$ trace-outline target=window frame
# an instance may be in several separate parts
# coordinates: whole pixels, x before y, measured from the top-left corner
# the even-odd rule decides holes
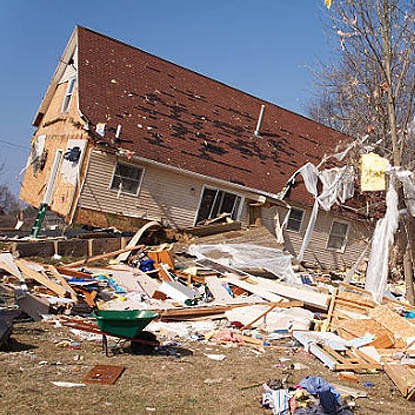
[[[344,220],[340,219],[332,218],[332,222],[328,236],[326,245],[326,249],[331,251],[340,253],[344,253],[347,245],[349,232],[350,230],[350,223]],[[340,249],[332,247],[329,247],[329,243],[331,234],[332,234],[333,226],[335,222],[347,225],[347,229],[345,234],[343,243],[341,248]],[[338,236],[340,235],[336,235],[334,236]]]
[[[135,197],[139,195],[141,188],[142,183],[145,172],[145,167],[142,166],[137,164],[133,163],[126,162],[122,160],[116,160],[114,166],[112,174],[110,183],[108,189],[112,192],[119,194],[118,193],[126,195]],[[137,168],[141,170],[141,174],[138,185],[137,190],[135,193],[128,192],[121,190],[112,188],[116,174],[118,164],[125,165],[129,167],[133,167]],[[133,179],[131,180],[135,180],[137,179]]]
[[[289,210],[288,215],[286,227],[285,227],[287,231],[295,233],[301,233],[305,216],[305,209],[303,209],[296,207],[291,207]],[[298,231],[296,230],[290,229],[288,228],[288,224],[290,219],[291,211],[294,210],[301,211],[302,213],[301,221],[300,222],[300,226]]]
[[[198,207],[196,211],[195,217],[193,222],[193,226],[197,226],[197,220],[199,211],[201,207],[202,202],[205,189],[208,189],[213,190],[217,192],[211,208],[209,213],[209,217],[212,212],[213,207],[214,207],[218,192],[221,191],[231,194],[235,196],[240,197],[240,203],[238,208],[238,212],[236,214],[236,219],[234,220],[239,220],[241,215],[245,200],[245,198],[242,194],[234,192],[233,191],[222,188],[204,184],[202,187],[199,197]],[[206,219],[211,219],[210,217]]]
[[[74,93],[75,89],[76,80],[76,76],[74,76],[68,79],[68,83],[63,100],[61,109],[61,113],[65,114],[69,112],[70,107]],[[70,93],[69,91],[72,84],[72,90]],[[65,107],[65,103],[67,102],[66,109]],[[68,96],[69,98],[68,102],[67,100]]]

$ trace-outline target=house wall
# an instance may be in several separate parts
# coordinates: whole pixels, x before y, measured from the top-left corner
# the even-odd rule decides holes
[[[367,245],[372,231],[365,222],[334,215],[330,212],[320,210],[318,215],[313,233],[303,259],[310,264],[321,265],[328,268],[340,268],[353,265]],[[312,209],[293,205],[305,211],[300,232],[283,230],[285,248],[295,256],[299,253],[307,228],[311,214]],[[339,252],[328,249],[327,244],[333,220],[335,219],[349,223],[349,230],[347,238],[347,243],[343,252]],[[276,217],[278,214],[281,225],[289,209],[279,206],[275,206],[268,209],[262,207],[262,221],[265,227],[275,235],[276,221]]]
[[[209,185],[235,193],[248,198],[256,196],[248,192],[241,193],[230,187],[215,185],[214,181],[202,180],[185,174],[181,174],[146,163],[135,163],[145,169],[138,196],[121,193],[110,189],[115,165],[117,159],[115,155],[97,150],[92,150],[86,178],[81,194],[78,211],[76,215],[76,222],[84,223],[94,221],[95,226],[105,226],[113,224],[117,219],[113,216],[150,220],[162,220],[164,224],[176,228],[190,227],[194,225],[195,216],[198,209],[203,186]],[[240,219],[245,225],[247,212],[245,203],[241,213]],[[133,162],[123,159],[124,162]],[[105,219],[107,223],[101,223]]]
[[[30,155],[20,191],[20,199],[33,206],[38,208],[41,204],[43,200],[54,162],[57,150],[61,149],[65,151],[69,140],[86,139],[87,135],[83,127],[84,123],[80,118],[77,99],[78,95],[78,86],[76,82],[70,105],[67,113],[61,113],[63,100],[67,89],[68,81],[58,84],[50,104],[41,122],[41,124],[35,133],[33,139],[40,136],[46,136],[44,150],[48,152],[44,170],[39,170],[35,176],[31,164],[32,156]],[[64,216],[69,214],[72,202],[78,190],[74,183],[71,183],[63,176],[60,165],[58,173],[55,183],[51,206],[51,210]]]

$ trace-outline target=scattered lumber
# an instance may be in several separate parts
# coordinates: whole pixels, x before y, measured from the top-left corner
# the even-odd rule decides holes
[[[46,287],[62,298],[67,294],[67,289],[55,283],[48,278],[44,275],[34,270],[28,265],[21,260],[15,260],[15,263],[19,268],[22,273],[24,278],[30,278],[37,281],[37,282]]]
[[[136,246],[119,250],[100,255],[95,256],[91,257],[65,265],[65,268],[71,268],[80,266],[88,264],[104,259],[111,258],[120,254],[125,253],[144,248],[144,246],[142,245],[138,245]]]

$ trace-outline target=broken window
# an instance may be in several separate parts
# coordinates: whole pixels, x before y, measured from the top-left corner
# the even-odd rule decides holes
[[[123,193],[128,193],[137,196],[143,174],[144,169],[140,167],[133,164],[130,164],[117,161],[112,180],[111,186],[111,190],[119,191]]]
[[[68,83],[67,89],[65,94],[63,103],[62,108],[62,112],[64,113],[68,111],[72,97],[74,91],[74,87],[76,79],[75,77],[69,80]]]
[[[346,246],[347,238],[349,227],[348,223],[336,220],[333,220],[332,226],[330,232],[327,244],[327,248],[341,252],[343,252]]]
[[[303,218],[304,214],[304,212],[302,209],[292,208],[291,207],[287,224],[287,230],[296,232],[300,232]]]
[[[205,187],[202,196],[197,216],[196,223],[198,223],[203,220],[214,218],[223,213],[228,213],[231,218],[235,220],[238,219],[240,211],[242,197],[235,194],[218,189]]]

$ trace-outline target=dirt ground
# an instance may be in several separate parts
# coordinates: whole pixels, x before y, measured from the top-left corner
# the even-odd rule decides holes
[[[116,356],[106,357],[99,343],[80,339],[70,332],[66,327],[56,328],[44,323],[23,322],[16,324],[7,350],[0,352],[0,414],[111,414],[176,415],[185,414],[214,415],[271,414],[271,411],[261,407],[262,386],[245,389],[241,388],[263,383],[270,379],[286,377],[287,369],[277,366],[281,357],[293,358],[287,364],[302,362],[310,368],[302,370],[294,370],[289,383],[294,384],[306,376],[321,376],[329,382],[353,386],[338,380],[336,375],[311,356],[303,352],[291,355],[286,352],[269,351],[259,354],[251,348],[238,346],[233,347],[197,342],[180,343],[178,353],[149,355],[134,355],[125,350]],[[415,403],[406,401],[384,373],[359,375],[360,384],[356,386],[367,391],[369,397],[356,400],[355,414],[403,415],[415,413]],[[51,381],[81,382],[83,377],[95,364],[104,364],[125,366],[125,370],[114,386],[88,385],[83,387],[65,388],[53,385]],[[56,346],[56,341],[68,338],[80,343],[80,349],[61,348]],[[222,361],[211,360],[205,354],[226,354],[226,359]],[[374,386],[369,388],[363,385],[369,380]]]

